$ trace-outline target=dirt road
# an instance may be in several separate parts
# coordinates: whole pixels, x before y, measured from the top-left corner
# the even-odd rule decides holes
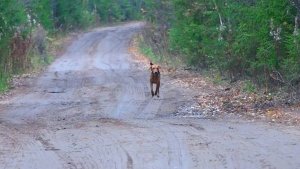
[[[295,127],[273,126],[268,124],[240,121],[235,121],[200,119],[174,117],[170,116],[180,106],[191,101],[194,92],[177,86],[170,77],[162,76],[161,98],[154,98],[150,96],[148,80],[149,75],[148,71],[134,61],[128,52],[128,47],[131,36],[142,28],[143,23],[131,23],[126,25],[97,29],[82,35],[69,47],[63,56],[58,59],[49,67],[47,71],[37,78],[29,79],[27,83],[28,87],[17,95],[0,102],[0,169],[7,169],[170,169],[276,169],[300,169],[300,129]]]

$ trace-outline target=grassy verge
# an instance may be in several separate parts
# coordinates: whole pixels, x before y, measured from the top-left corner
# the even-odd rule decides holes
[[[183,64],[182,60],[178,57],[174,55],[175,56],[171,56],[168,52],[155,52],[152,47],[145,42],[143,35],[138,35],[134,38],[137,42],[137,44],[139,52],[145,56],[154,63],[162,65],[162,64],[166,65],[171,68],[179,67],[183,65]]]
[[[0,80],[0,93],[7,91],[9,87],[8,82],[8,78],[6,77],[1,77]]]
[[[137,36],[138,48],[141,53],[147,57],[154,63],[160,63],[165,61],[165,57],[155,54],[151,47],[146,44],[142,36]]]
[[[21,70],[14,74],[12,73],[0,73],[0,94],[2,93],[6,93],[12,87],[13,87],[11,83],[12,82],[14,77],[16,77],[20,78],[22,74],[27,74],[32,75],[37,74],[42,71],[55,60],[56,57],[61,55],[64,51],[65,47],[70,43],[72,38],[74,38],[74,37],[70,32],[69,34],[65,33],[59,33],[61,34],[54,35],[50,38],[51,37],[46,37],[46,39],[44,43],[44,48],[43,52],[40,52],[37,47],[32,45],[30,49],[28,49],[28,55],[27,53],[28,63],[26,63],[26,68]]]

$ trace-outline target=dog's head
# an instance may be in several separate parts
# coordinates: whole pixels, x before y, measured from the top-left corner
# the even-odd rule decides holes
[[[158,75],[160,72],[160,66],[158,65],[156,65],[151,62],[150,63],[150,69],[153,74]]]

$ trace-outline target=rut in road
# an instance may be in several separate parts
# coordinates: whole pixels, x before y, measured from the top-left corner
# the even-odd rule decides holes
[[[298,157],[300,153],[300,132],[298,127],[272,126],[265,124],[234,121],[198,119],[175,117],[171,116],[181,105],[192,102],[195,91],[177,86],[174,80],[166,75],[162,75],[161,98],[151,98],[150,91],[148,70],[134,60],[128,52],[128,46],[132,36],[143,29],[144,23],[130,23],[123,25],[96,29],[90,32],[80,35],[68,48],[64,55],[59,58],[42,74],[38,78],[28,79],[28,88],[18,92],[19,94],[0,102],[0,168],[9,169],[19,168],[24,169],[156,169],[172,169],[243,168],[283,169],[288,168],[295,169],[300,168]]]

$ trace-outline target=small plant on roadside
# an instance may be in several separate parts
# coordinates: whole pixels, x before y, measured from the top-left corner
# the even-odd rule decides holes
[[[223,84],[223,82],[222,75],[220,73],[216,72],[217,73],[214,73],[212,80],[213,83],[217,85],[219,85]]]
[[[9,86],[8,83],[8,77],[1,77],[0,80],[0,93],[7,91]]]
[[[242,89],[243,89],[244,92],[249,93],[255,93],[257,90],[254,84],[249,80],[245,81],[245,82]]]

